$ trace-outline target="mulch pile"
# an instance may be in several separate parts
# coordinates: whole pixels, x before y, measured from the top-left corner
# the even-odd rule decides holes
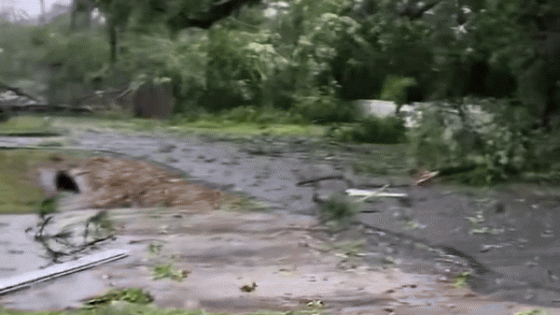
[[[101,156],[67,163],[63,157],[48,166],[52,172],[53,168],[57,173],[64,172],[80,183],[81,197],[84,206],[92,208],[147,207],[179,207],[195,211],[215,210],[227,196],[219,190],[211,189],[188,181],[173,174],[163,167],[159,167],[144,161],[111,158]]]

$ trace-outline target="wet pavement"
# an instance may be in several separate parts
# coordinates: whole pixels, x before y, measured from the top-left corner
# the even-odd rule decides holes
[[[474,290],[500,299],[550,307],[560,307],[560,194],[558,189],[518,184],[492,190],[470,190],[437,184],[427,187],[407,186],[408,180],[403,178],[364,177],[353,174],[350,165],[352,159],[371,158],[376,153],[365,146],[351,147],[330,146],[317,140],[262,137],[235,140],[196,136],[123,134],[99,130],[83,130],[73,134],[70,147],[96,151],[113,156],[131,157],[161,163],[188,176],[192,180],[229,192],[243,192],[267,203],[271,210],[287,211],[295,215],[314,215],[317,211],[316,196],[324,196],[350,188],[378,187],[389,182],[396,187],[388,191],[409,193],[406,199],[380,199],[366,205],[356,223],[361,229],[367,242],[366,259],[372,265],[378,265],[388,260],[398,259],[397,267],[413,273],[434,274],[442,281],[451,282],[454,277],[463,272],[471,272],[470,283]],[[0,138],[0,146],[15,147],[38,145],[46,139],[20,138]],[[0,276],[9,275],[13,270],[2,265]],[[13,244],[0,243],[3,251],[9,251]],[[317,178],[331,178],[327,180],[312,182]],[[313,184],[300,184],[310,180]],[[0,234],[3,227],[0,222]]]
[[[427,188],[410,188],[408,192],[413,205],[391,204],[386,200],[378,204],[379,212],[362,214],[359,221],[377,231],[385,231],[406,240],[410,243],[410,247],[395,246],[396,252],[413,257],[431,257],[436,260],[448,256],[448,261],[438,268],[436,263],[434,269],[444,270],[454,267],[462,271],[465,266],[472,270],[470,284],[475,291],[491,295],[504,300],[512,300],[556,307],[560,306],[560,243],[558,222],[560,222],[560,204],[558,200],[558,191],[549,191],[534,195],[540,188],[520,186],[473,194],[458,193],[459,188],[435,186]],[[429,251],[423,246],[429,246]]]

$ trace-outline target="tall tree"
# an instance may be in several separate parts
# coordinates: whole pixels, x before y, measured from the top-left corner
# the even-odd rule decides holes
[[[109,41],[111,48],[110,61],[113,65],[117,59],[117,43],[119,30],[125,29],[133,15],[142,23],[146,24],[163,22],[170,30],[174,34],[182,29],[193,27],[208,28],[216,22],[238,11],[242,6],[252,4],[260,3],[262,0],[178,0],[170,1],[148,0],[74,0],[74,4],[80,1],[85,1],[93,4],[93,7],[97,8],[105,15],[106,19]]]
[[[520,0],[517,21],[523,31],[529,35],[531,42],[527,48],[530,52],[525,57],[522,64],[520,65],[522,84],[530,102],[538,108],[542,127],[549,128],[551,116],[560,112],[560,2],[553,0]]]
[[[129,0],[87,0],[92,2],[93,6],[105,15],[106,21],[106,25],[110,47],[110,64],[113,65],[117,59],[118,35],[119,29],[124,28],[127,24],[130,16],[134,10],[141,6],[141,3],[135,3]]]
[[[71,5],[70,20],[70,28],[75,30],[78,26],[78,22],[79,16],[83,16],[83,26],[89,28],[91,24],[91,16],[92,12],[95,7],[94,0],[73,0]]]

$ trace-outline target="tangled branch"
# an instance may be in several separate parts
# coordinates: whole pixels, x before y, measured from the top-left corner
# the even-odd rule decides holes
[[[108,218],[106,211],[101,211],[86,220],[82,237],[80,242],[73,242],[74,232],[65,228],[63,228],[55,234],[50,234],[46,232],[46,227],[51,224],[55,215],[53,214],[46,215],[42,212],[39,216],[40,220],[37,224],[37,230],[34,236],[34,240],[40,243],[45,250],[48,257],[55,263],[59,263],[61,258],[74,255],[84,251],[102,242],[115,239],[114,230],[112,223]],[[27,229],[28,232],[32,229]]]

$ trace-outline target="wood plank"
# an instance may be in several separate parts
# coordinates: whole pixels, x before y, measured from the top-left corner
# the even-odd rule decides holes
[[[373,191],[371,190],[352,189],[348,189],[345,191],[349,196],[358,197],[362,197],[361,201],[365,201],[372,198],[380,197],[403,198],[409,197],[408,196],[408,194],[404,193],[395,193],[385,192],[381,191],[386,187],[384,187],[381,189]]]

